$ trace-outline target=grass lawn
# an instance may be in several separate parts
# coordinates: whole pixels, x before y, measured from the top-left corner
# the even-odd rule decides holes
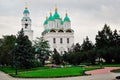
[[[17,76],[15,74],[15,69],[8,67],[2,69],[1,67],[0,70],[1,70],[13,76],[17,77],[32,78],[48,78],[52,77],[50,78],[55,77],[61,77],[76,76],[81,76],[83,72],[83,68],[81,67],[76,67],[62,68],[51,68],[45,67],[33,68],[29,70],[18,70],[18,72],[19,72]],[[85,68],[85,71],[96,69],[98,68],[94,67],[92,68]]]
[[[103,63],[102,66],[105,67],[120,67],[120,64],[109,64]],[[99,67],[101,65],[95,65],[93,66]]]

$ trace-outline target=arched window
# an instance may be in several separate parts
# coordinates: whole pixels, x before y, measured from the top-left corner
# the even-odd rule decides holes
[[[67,38],[67,44],[69,44],[69,38]]]
[[[58,32],[65,32],[63,30],[59,30]]]
[[[66,32],[71,33],[73,31],[69,29],[67,30],[66,31]]]
[[[28,24],[25,24],[25,30],[28,26]]]
[[[51,30],[49,31],[51,32],[57,32],[53,29]]]
[[[53,42],[55,45],[56,41],[56,38],[53,38]]]
[[[62,45],[63,41],[63,40],[64,39],[60,38],[60,42]]]

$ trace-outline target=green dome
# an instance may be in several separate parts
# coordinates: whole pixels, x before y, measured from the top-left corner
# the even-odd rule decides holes
[[[51,14],[48,19],[50,21],[54,20],[53,16]]]
[[[44,20],[44,25],[48,24],[48,19],[46,18],[45,22]]]
[[[54,19],[51,12],[50,11],[50,15],[48,19],[50,21],[54,20]]]
[[[26,7],[23,13],[24,14],[29,14],[29,11]]]
[[[65,21],[70,22],[70,20],[68,16],[67,17],[67,13],[64,19],[64,23]]]
[[[56,12],[55,12],[53,17],[55,18],[53,19],[60,19],[60,17],[58,13]]]

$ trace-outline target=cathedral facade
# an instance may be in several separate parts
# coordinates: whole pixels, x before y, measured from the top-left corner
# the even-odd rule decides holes
[[[67,13],[66,13],[64,18],[63,21],[59,14],[57,8],[55,8],[55,11],[53,15],[52,16],[52,12],[51,11],[49,17],[46,17],[46,21],[45,19],[44,23],[43,27],[44,25],[44,31],[42,33],[42,37],[43,35],[44,39],[49,41],[50,49],[50,50],[54,51],[55,48],[60,54],[64,54],[64,51],[69,51],[69,50],[74,43],[74,31],[75,30],[71,29],[71,21]]]
[[[33,39],[33,30],[31,30],[31,23],[32,21],[29,16],[30,13],[27,7],[26,7],[24,11],[23,12],[23,17],[21,21],[23,30],[25,35],[27,35],[30,41],[34,40]]]

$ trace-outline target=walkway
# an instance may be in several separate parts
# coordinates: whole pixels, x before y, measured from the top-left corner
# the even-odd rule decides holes
[[[119,75],[120,75],[120,73],[111,73],[108,71],[114,68],[105,68],[105,72],[106,71],[108,72],[104,74],[104,71],[102,75],[102,73],[100,74],[88,76],[83,76],[75,77],[61,78],[53,78],[43,79],[39,79],[31,78],[33,79],[27,78],[28,79],[22,78],[14,78],[0,71],[0,80],[114,80],[115,77]],[[93,73],[96,72],[94,69]],[[102,70],[101,68],[100,70]],[[97,71],[98,73],[98,70]],[[90,72],[90,71],[89,70],[89,72]]]
[[[88,71],[87,70],[86,74],[96,75],[101,74],[105,74],[112,73],[110,71],[112,70],[119,69],[120,67],[104,67],[106,68],[96,70]]]

